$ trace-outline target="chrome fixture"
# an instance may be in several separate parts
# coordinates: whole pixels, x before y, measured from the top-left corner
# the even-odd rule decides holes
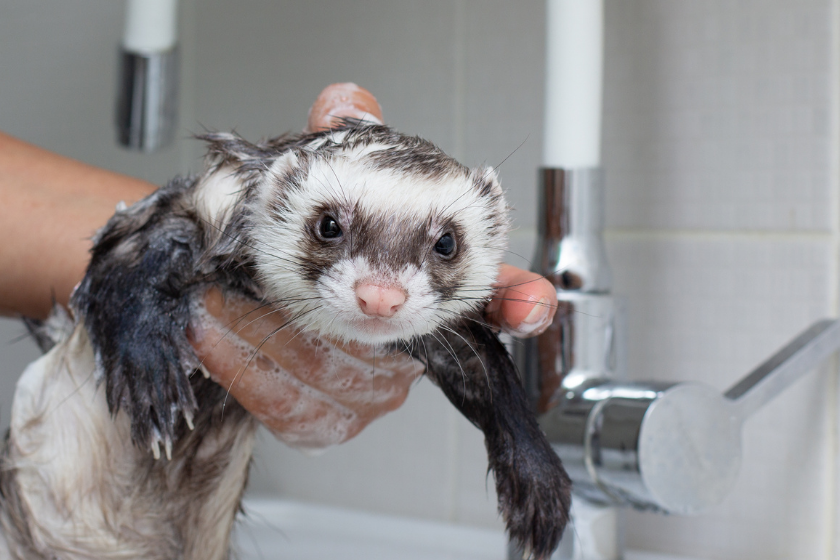
[[[515,347],[515,356],[526,390],[533,402],[543,428],[557,451],[574,483],[573,490],[576,497],[592,498],[592,504],[573,503],[572,523],[559,549],[552,558],[577,558],[584,549],[591,560],[615,560],[621,556],[621,515],[618,509],[603,499],[598,486],[588,474],[586,447],[562,444],[586,441],[587,417],[577,399],[571,398],[574,391],[602,386],[624,379],[623,302],[611,295],[612,276],[608,263],[602,234],[604,223],[604,190],[602,169],[596,167],[571,169],[547,168],[540,169],[538,240],[532,269],[547,278],[555,285],[558,301],[558,308],[553,322],[542,335],[523,341]],[[557,441],[554,427],[544,425],[547,417],[553,419],[558,410],[565,412],[559,420],[568,441]],[[511,547],[509,560],[521,560],[522,554]],[[597,534],[589,529],[601,527]]]
[[[167,145],[173,138],[176,123],[177,107],[178,59],[176,48],[162,53],[144,54],[134,53],[121,49],[121,73],[117,107],[117,126],[119,143],[126,147],[147,152],[155,151]]]
[[[553,324],[545,333],[518,346],[517,359],[525,384],[539,415],[539,423],[572,477],[577,504],[573,508],[574,531],[569,531],[552,559],[619,560],[622,556],[618,506],[680,514],[697,513],[719,503],[729,494],[737,478],[741,456],[741,429],[744,421],[767,402],[840,348],[840,320],[818,321],[723,394],[700,383],[629,382],[624,375],[621,302],[610,296],[610,276],[602,240],[603,190],[600,171],[593,169],[574,170],[542,169],[540,233],[533,268],[555,283],[559,305]],[[579,525],[590,518],[611,529],[597,533]],[[509,558],[521,558],[521,554],[511,550]]]
[[[634,383],[609,381],[571,386],[564,382],[559,404],[541,417],[541,425],[560,456],[582,457],[587,476],[581,476],[581,495],[593,501],[680,514],[696,513],[718,504],[726,497],[737,479],[741,456],[741,430],[743,422],[757,410],[840,348],[840,320],[822,320],[812,325],[723,394],[703,384],[691,382],[671,384],[644,382]]]
[[[119,143],[129,148],[149,152],[165,147],[173,138],[177,120],[178,84],[179,75],[176,30],[177,0],[127,0],[125,34],[120,51],[120,75],[117,104],[116,123]]]

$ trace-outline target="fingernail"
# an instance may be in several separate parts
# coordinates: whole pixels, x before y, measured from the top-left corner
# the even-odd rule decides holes
[[[535,324],[544,322],[548,316],[549,312],[548,302],[547,298],[541,298],[534,306],[528,315],[522,322],[526,324]]]
[[[511,334],[520,335],[529,335],[547,326],[550,309],[546,298],[541,298],[534,306],[530,312],[522,322],[515,329],[511,329]]]

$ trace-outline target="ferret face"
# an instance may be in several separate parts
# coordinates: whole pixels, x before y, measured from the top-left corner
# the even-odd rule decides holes
[[[506,243],[508,228],[507,209],[495,173],[490,169],[468,170],[425,141],[393,135],[385,139],[360,142],[333,136],[302,149],[294,149],[277,158],[259,180],[249,210],[253,222],[248,245],[266,299],[290,312],[290,319],[299,326],[339,340],[373,343],[388,343],[430,333],[456,317],[480,307],[489,298]]]

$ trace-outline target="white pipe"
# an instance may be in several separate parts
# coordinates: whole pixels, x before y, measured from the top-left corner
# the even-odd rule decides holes
[[[174,47],[177,41],[177,16],[178,4],[177,0],[127,0],[126,5],[125,30],[123,40],[123,46],[126,51],[139,54],[150,54],[168,51]]]
[[[545,167],[564,168],[596,167],[600,166],[603,59],[603,0],[547,0],[547,20],[545,122],[543,163]]]

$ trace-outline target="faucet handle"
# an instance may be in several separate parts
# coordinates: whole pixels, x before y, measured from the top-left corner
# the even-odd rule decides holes
[[[745,419],[840,347],[840,321],[826,320],[814,324],[723,394],[701,383],[666,384],[647,382],[619,382],[604,379],[567,388],[560,403],[540,418],[540,424],[564,463],[575,484],[576,493],[597,503],[612,503],[682,514],[699,512],[719,503],[728,495],[737,478],[741,457],[741,428]]]
[[[812,370],[840,347],[840,320],[824,319],[813,324],[780,350],[757,367],[728,390],[725,395],[735,406],[738,414],[744,419],[750,416],[805,373]]]

